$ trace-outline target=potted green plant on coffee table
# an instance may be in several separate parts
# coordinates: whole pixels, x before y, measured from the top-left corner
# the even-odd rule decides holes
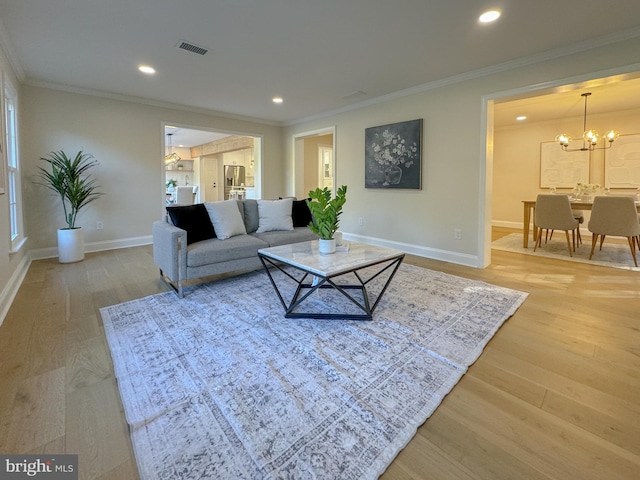
[[[47,163],[48,168],[38,167],[40,171],[41,184],[53,191],[60,196],[67,226],[58,230],[58,244],[59,262],[66,263],[81,261],[84,257],[84,244],[82,228],[75,225],[78,213],[85,206],[98,198],[102,193],[96,191],[99,187],[88,171],[99,163],[91,155],[79,151],[73,159],[69,157],[62,150],[50,153],[45,157],[39,159]]]
[[[326,187],[322,189],[318,188],[309,192],[309,197],[306,201],[312,215],[312,219],[309,228],[320,237],[320,253],[334,253],[336,249],[336,244],[334,236],[339,227],[339,222],[343,207],[346,201],[347,186],[343,185],[336,191],[336,196],[332,198],[332,192]]]

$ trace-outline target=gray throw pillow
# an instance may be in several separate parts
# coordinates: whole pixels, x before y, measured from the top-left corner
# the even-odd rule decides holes
[[[246,234],[244,223],[236,200],[228,200],[226,201],[204,203],[214,228],[217,237],[222,240],[232,237],[236,235]]]
[[[277,200],[257,200],[259,215],[259,226],[257,233],[273,231],[284,231],[293,230],[292,211],[292,206],[293,200],[292,198]]]
[[[257,200],[251,199],[247,199],[243,201],[244,216],[245,226],[248,234],[255,233],[259,226],[259,214]]]

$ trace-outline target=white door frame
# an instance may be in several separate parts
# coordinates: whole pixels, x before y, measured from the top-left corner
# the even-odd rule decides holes
[[[292,136],[292,143],[291,176],[289,190],[292,195],[302,198],[306,196],[307,192],[303,192],[301,186],[304,179],[304,169],[303,165],[304,155],[304,151],[300,148],[301,140],[311,137],[327,135],[332,134],[332,140],[333,155],[332,159],[333,163],[332,167],[333,173],[333,184],[332,191],[334,195],[337,175],[337,164],[336,159],[337,155],[336,142],[336,125],[325,128],[298,133]]]
[[[619,76],[619,80],[635,78],[640,77],[640,63],[633,64],[566,78],[485,95],[481,97],[481,146],[479,176],[479,190],[478,215],[480,228],[478,230],[478,267],[485,268],[491,264],[492,198],[494,126],[493,109],[496,100],[506,101],[519,99],[551,93],[562,87],[563,91],[568,86],[578,89],[588,86],[579,84],[596,80]]]
[[[254,173],[256,198],[262,198],[263,180],[262,158],[264,158],[264,136],[261,134],[243,131],[235,131],[219,128],[197,125],[186,124],[178,122],[164,121],[160,121],[160,128],[159,159],[164,158],[166,145],[165,127],[172,125],[180,128],[213,132],[250,137],[254,137]],[[163,218],[166,213],[166,192],[165,177],[166,171],[164,163],[159,161],[161,184],[161,201],[159,202],[161,206],[161,211],[160,218]],[[199,189],[203,188],[199,185]]]

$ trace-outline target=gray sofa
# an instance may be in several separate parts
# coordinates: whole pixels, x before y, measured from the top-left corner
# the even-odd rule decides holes
[[[161,276],[177,293],[180,298],[184,297],[183,284],[184,280],[199,279],[209,276],[231,272],[253,270],[263,267],[257,255],[258,250],[267,247],[313,240],[318,238],[307,226],[311,218],[305,203],[291,198],[291,229],[279,230],[277,224],[267,231],[259,231],[265,229],[266,220],[261,215],[266,202],[255,200],[236,200],[167,208],[168,214],[165,220],[154,222],[152,227],[154,261],[159,268]],[[216,223],[212,211],[216,206],[228,208],[231,201],[236,203],[246,233],[235,234],[222,240],[215,230],[223,231],[223,225]]]

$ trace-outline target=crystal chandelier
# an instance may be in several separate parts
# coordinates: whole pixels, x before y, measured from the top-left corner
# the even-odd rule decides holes
[[[582,147],[570,149],[568,147],[572,139],[569,135],[563,133],[556,136],[555,141],[560,145],[563,150],[568,152],[575,151],[589,151],[599,149],[605,149],[610,148],[612,143],[617,139],[619,135],[618,131],[612,130],[608,131],[603,137],[607,143],[603,146],[597,147],[598,142],[600,139],[598,132],[592,129],[587,130],[587,99],[592,93],[588,92],[580,95],[584,98],[584,116],[582,141]]]

